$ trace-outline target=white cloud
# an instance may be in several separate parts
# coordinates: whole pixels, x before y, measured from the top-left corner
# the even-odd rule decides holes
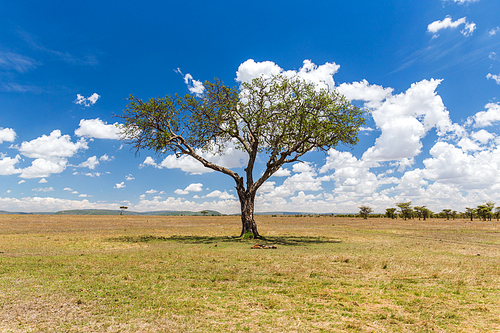
[[[177,189],[175,192],[176,194],[181,195],[185,195],[191,192],[201,192],[202,190],[203,184],[199,183],[193,183],[189,185],[183,190],[181,189]]]
[[[85,162],[83,162],[78,165],[80,167],[88,167],[88,168],[93,170],[99,163],[99,161],[96,156],[91,156],[93,157],[89,157]]]
[[[427,30],[428,31],[435,34],[434,37],[438,31],[449,28],[452,29],[456,28],[463,24],[465,25],[464,29],[460,32],[465,36],[469,36],[473,33],[476,28],[476,23],[469,23],[466,19],[466,17],[461,18],[453,22],[451,16],[447,16],[443,21],[439,20],[435,21],[428,25]]]
[[[159,192],[157,190],[151,189],[149,190],[148,190],[144,193],[149,194],[153,194]]]
[[[101,139],[107,139],[120,140],[120,133],[122,126],[117,123],[113,124],[108,124],[98,118],[94,119],[84,119],[80,120],[79,127],[75,131],[75,135],[81,137],[85,137]]]
[[[194,94],[198,97],[199,97],[203,94],[205,89],[202,82],[197,80],[194,80],[191,74],[187,73],[184,77],[184,81],[187,86],[190,93]]]
[[[15,141],[16,137],[16,134],[14,130],[10,128],[1,128],[0,126],[0,144],[4,142],[4,141],[8,142],[12,142]]]
[[[393,88],[383,88],[382,86],[374,85],[370,85],[367,80],[363,80],[359,82],[347,83],[343,83],[336,89],[348,99],[352,101],[354,100],[365,101],[368,108],[373,108],[380,105],[380,103],[393,94]]]
[[[132,174],[128,174],[130,175],[125,176],[125,179],[128,181],[134,180],[135,179]]]
[[[338,70],[340,66],[334,63],[328,63],[318,66],[311,62],[311,60],[304,60],[303,65],[298,71],[288,70],[290,71],[285,71],[275,63],[270,61],[256,62],[252,59],[248,59],[238,67],[236,74],[236,82],[250,82],[255,78],[262,76],[267,77],[279,74],[281,73],[286,76],[298,76],[308,81],[316,84],[320,88],[328,88],[332,90],[335,88],[335,84],[333,76]]]
[[[0,210],[27,212],[53,212],[62,210],[79,209],[115,209],[119,205],[116,203],[110,203],[90,202],[87,200],[72,200],[49,197],[40,197],[36,196],[34,197],[24,197],[20,199],[14,198],[0,198]]]
[[[292,168],[293,172],[297,173],[306,172],[313,172],[313,168],[309,162],[300,162],[302,163],[297,163],[293,164]]]
[[[99,159],[101,161],[106,162],[111,161],[115,158],[112,156],[110,157],[106,154],[102,155]]]
[[[461,31],[462,34],[467,37],[472,35],[473,33],[476,29],[476,24],[474,23],[468,23],[468,21],[465,25],[464,29],[462,30]]]
[[[476,2],[480,0],[452,0],[456,3],[462,4],[466,4]]]
[[[200,174],[213,172],[214,170],[204,167],[201,163],[190,156],[186,155],[182,155],[178,159],[175,154],[167,156],[159,166],[152,158],[148,157],[141,165],[142,166],[150,165],[158,168],[179,169],[190,174]],[[196,153],[214,164],[228,168],[238,168],[246,166],[248,160],[248,156],[244,151],[236,149],[234,144],[229,143],[222,154],[217,153],[203,152],[197,148]]]
[[[148,166],[152,166],[156,168],[161,168],[155,161],[154,159],[149,156],[147,156],[143,163],[140,164],[139,168],[145,167]]]
[[[286,169],[287,168],[280,167],[277,172],[274,173],[273,176],[278,177],[287,177],[291,175],[291,174],[290,170]]]
[[[23,179],[24,180],[21,180],[17,183],[20,184],[27,182]]]
[[[490,30],[489,33],[490,36],[494,36],[495,35],[499,32],[500,32],[500,27],[497,26],[496,28]]]
[[[94,173],[84,173],[85,176],[92,177],[92,178],[96,177],[100,177],[101,173],[97,172],[92,172]]]
[[[48,181],[44,178],[43,178],[37,183],[48,183]]]
[[[486,79],[493,79],[496,83],[500,85],[500,75],[496,75],[489,73],[488,73],[486,77],[488,78]]]
[[[0,153],[0,175],[11,175],[23,172],[19,169],[16,169],[16,165],[21,159],[20,155],[16,155],[16,157],[12,158],[4,156]]]
[[[223,200],[233,200],[237,198],[234,195],[230,194],[226,191],[222,192],[218,190],[215,190],[205,196],[207,197],[214,197],[219,198]]]
[[[32,191],[39,192],[50,192],[55,190],[51,187],[47,187],[49,188],[36,188],[32,189]]]
[[[378,107],[371,112],[373,118],[378,129],[382,131],[381,135],[377,138],[374,146],[369,148],[363,155],[363,159],[369,161],[386,161],[408,159],[415,157],[421,152],[422,144],[421,140],[431,128],[436,128],[438,136],[443,137],[448,133],[458,136],[464,136],[464,130],[461,126],[452,123],[440,96],[436,94],[435,90],[442,80],[431,79],[412,84],[406,92],[389,97]]]
[[[476,141],[478,141],[483,144],[486,144],[491,140],[495,138],[495,135],[494,135],[483,129],[479,131],[472,133],[471,137],[472,136]]]
[[[87,98],[80,94],[77,94],[77,99],[73,102],[76,104],[81,105],[85,107],[89,107],[95,104],[97,101],[101,96],[96,93],[93,93],[92,95]]]
[[[64,158],[55,158],[49,159],[39,158],[34,160],[30,166],[22,170],[20,177],[23,178],[36,178],[49,177],[51,174],[63,172],[66,168],[68,161]]]
[[[480,111],[473,116],[468,118],[467,123],[474,123],[474,128],[480,127],[484,127],[491,126],[496,122],[500,121],[500,105],[495,103],[489,103],[484,107],[488,110],[484,111]]]
[[[124,182],[120,182],[122,183],[115,183],[117,184],[113,187],[119,189],[127,187],[126,186]]]
[[[62,189],[65,191],[69,191],[71,192],[74,190],[68,187],[67,187]]]
[[[69,135],[61,135],[61,130],[53,130],[49,136],[43,135],[40,137],[31,141],[22,143],[19,151],[24,155],[31,158],[40,158],[63,157],[71,157],[78,151],[88,149],[87,143],[82,139],[75,143],[71,142],[71,139]]]

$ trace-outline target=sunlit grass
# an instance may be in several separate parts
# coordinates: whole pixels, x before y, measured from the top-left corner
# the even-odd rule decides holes
[[[187,332],[227,331],[274,332],[320,332],[324,331],[381,332],[482,332],[500,330],[500,230],[496,222],[434,221],[372,219],[368,220],[327,217],[259,217],[259,230],[267,239],[255,241],[238,239],[240,223],[237,217],[33,216],[0,216],[0,331],[13,332]],[[277,249],[250,249],[256,243],[277,245]]]

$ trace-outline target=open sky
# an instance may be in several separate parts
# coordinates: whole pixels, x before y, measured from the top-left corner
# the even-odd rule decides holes
[[[217,78],[232,86],[264,74],[294,71],[306,79],[335,88],[368,112],[366,125],[359,134],[360,142],[354,147],[340,146],[325,153],[313,152],[304,155],[302,163],[287,165],[263,185],[258,195],[255,211],[334,212],[357,212],[360,205],[369,205],[378,213],[405,200],[438,212],[446,208],[461,211],[490,200],[500,205],[500,104],[500,0],[342,1],[215,1],[17,1],[0,1],[0,210],[34,212],[92,208],[117,209],[124,204],[134,211],[211,209],[226,213],[239,213],[239,205],[232,178],[203,168],[189,157],[158,156],[147,150],[137,155],[119,140],[113,114],[123,112],[130,94],[146,99],[171,94],[200,93],[200,82]],[[208,157],[241,173],[246,159],[242,152],[229,148],[225,155]]]

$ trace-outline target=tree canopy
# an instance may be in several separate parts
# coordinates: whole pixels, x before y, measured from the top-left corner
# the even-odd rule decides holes
[[[204,83],[204,93],[200,96],[187,95],[183,97],[167,95],[162,98],[151,98],[145,102],[138,97],[130,95],[128,106],[120,117],[124,122],[122,138],[138,151],[142,149],[153,150],[159,154],[163,154],[169,151],[175,152],[177,156],[189,155],[208,168],[227,174],[235,180],[242,211],[242,235],[249,231],[255,236],[259,236],[253,215],[255,195],[258,188],[284,164],[298,161],[300,157],[310,151],[317,150],[325,151],[340,144],[353,145],[358,142],[357,135],[360,127],[365,121],[363,111],[351,104],[345,97],[334,90],[323,89],[296,76],[292,77],[277,75],[270,77],[259,77],[248,83],[242,83],[240,87],[229,87],[219,80]],[[226,146],[231,143],[248,154],[248,163],[242,175],[222,165],[214,164],[197,152],[197,148],[204,152],[223,153]],[[253,173],[258,154],[266,156],[267,160],[264,171],[256,181]]]

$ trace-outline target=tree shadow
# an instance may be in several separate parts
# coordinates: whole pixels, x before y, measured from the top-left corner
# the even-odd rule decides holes
[[[339,240],[323,237],[297,236],[284,236],[262,237],[255,239],[245,239],[240,237],[222,236],[181,236],[175,235],[170,237],[149,235],[138,235],[136,236],[124,236],[109,238],[108,241],[131,243],[141,243],[157,241],[166,241],[183,243],[188,244],[205,244],[228,243],[236,243],[253,244],[258,243],[262,245],[275,245],[300,246],[318,244],[334,244],[342,242]]]

